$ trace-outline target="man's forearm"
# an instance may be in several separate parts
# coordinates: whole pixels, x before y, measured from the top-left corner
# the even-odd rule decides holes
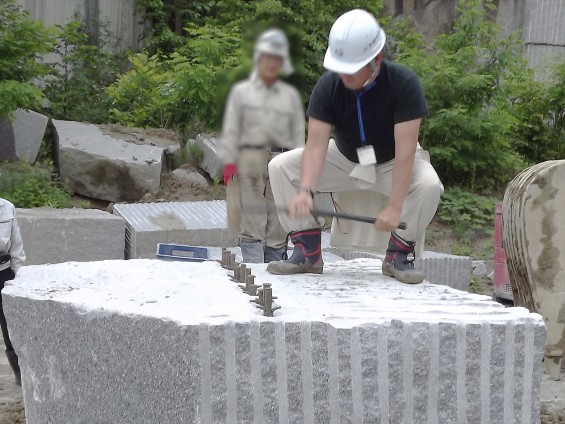
[[[392,184],[391,195],[389,199],[388,206],[392,207],[402,212],[402,207],[404,199],[411,182],[414,159],[414,154],[406,153],[400,156],[395,158],[392,171]]]
[[[312,146],[307,143],[302,156],[301,165],[301,176],[300,187],[305,187],[315,192],[316,185],[320,175],[321,175],[325,163],[325,159],[327,151],[327,145],[324,150],[321,149],[325,146]]]

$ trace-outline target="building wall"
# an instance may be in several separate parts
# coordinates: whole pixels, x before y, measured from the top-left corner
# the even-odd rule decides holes
[[[503,29],[503,36],[518,30],[526,46],[526,57],[530,65],[535,71],[537,78],[544,78],[551,64],[559,60],[565,60],[565,0],[493,0],[496,8],[492,15]],[[385,9],[387,13],[396,18],[407,17],[412,17],[416,28],[423,33],[426,40],[430,40],[434,38],[451,25],[457,16],[457,0],[384,0]]]
[[[64,25],[73,19],[76,15],[92,20],[97,20],[101,22],[108,22],[108,29],[119,39],[118,50],[137,49],[141,46],[140,40],[144,27],[142,23],[143,16],[141,11],[136,6],[136,0],[17,0],[25,9],[29,11],[32,18],[43,21],[47,25],[59,24]]]

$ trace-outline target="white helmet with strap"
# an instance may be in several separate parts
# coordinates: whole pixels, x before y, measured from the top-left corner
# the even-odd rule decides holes
[[[326,52],[323,66],[329,70],[338,73],[351,75],[357,72],[366,65],[382,51],[386,41],[386,34],[372,15],[366,11],[359,9],[355,9],[340,16],[333,25],[330,32],[328,48]]]
[[[290,60],[288,39],[283,31],[277,28],[273,28],[268,30],[267,30],[260,34],[256,42],[254,50],[254,58],[256,62],[262,53],[269,54],[281,57],[283,59],[282,72],[288,75],[292,74],[294,70]]]

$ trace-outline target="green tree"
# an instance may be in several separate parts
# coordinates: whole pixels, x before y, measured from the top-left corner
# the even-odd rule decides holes
[[[51,115],[58,119],[62,119],[100,123],[107,121],[109,116],[108,109],[108,98],[105,88],[116,80],[122,60],[122,55],[111,52],[115,48],[113,37],[105,23],[96,23],[91,25],[77,15],[76,20],[62,26],[58,26],[58,42],[55,50],[59,58],[52,66],[50,77],[45,80],[45,91],[50,103]],[[88,29],[94,30],[95,34],[89,33]]]
[[[40,22],[32,20],[27,12],[17,5],[14,0],[3,0],[0,4],[0,117],[10,117],[12,112],[17,108],[32,109],[40,109],[43,95],[39,87],[29,82],[48,73],[49,68],[40,61],[40,56],[51,51],[54,43],[54,33],[52,29],[47,28]]]
[[[394,52],[398,61],[407,65],[419,75],[428,101],[430,116],[422,125],[421,138],[424,145],[430,152],[434,165],[444,181],[476,189],[493,187],[508,180],[524,164],[515,147],[518,142],[515,132],[520,123],[512,112],[508,97],[517,81],[533,81],[523,55],[523,44],[514,34],[506,38],[500,38],[500,27],[490,18],[489,11],[494,7],[491,0],[463,0],[458,9],[460,15],[450,33],[439,36],[430,48],[426,49],[417,38],[398,39]]]

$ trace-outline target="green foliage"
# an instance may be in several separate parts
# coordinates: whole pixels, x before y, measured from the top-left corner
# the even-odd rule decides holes
[[[118,74],[121,61],[121,55],[110,52],[114,44],[112,35],[107,28],[107,24],[101,23],[90,24],[84,20],[75,20],[64,26],[59,26],[58,42],[56,49],[58,56],[58,61],[52,65],[51,77],[46,80],[46,94],[50,101],[51,113],[54,118],[61,119],[102,123],[108,121],[108,98],[105,87],[114,82]]]
[[[210,88],[215,86],[219,72],[234,68],[239,64],[240,52],[236,47],[240,36],[236,29],[221,29],[212,25],[199,28],[189,26],[186,30],[190,37],[181,49],[166,56],[149,56],[143,52],[130,56],[131,70],[120,76],[116,82],[107,89],[112,104],[111,117],[117,122],[131,126],[158,126],[182,130],[195,122],[199,122],[209,127],[216,123],[216,106]]]
[[[423,49],[420,40],[412,38],[407,41],[399,40],[395,53],[399,62],[406,64],[418,74],[426,94],[431,116],[423,123],[421,137],[424,145],[430,152],[434,165],[443,180],[477,189],[495,186],[509,180],[524,164],[515,148],[516,140],[515,134],[520,122],[511,109],[512,105],[508,101],[509,93],[518,81],[533,81],[523,55],[523,43],[514,34],[505,39],[500,38],[500,27],[495,24],[489,15],[489,11],[494,7],[491,0],[465,0],[460,3],[460,14],[451,33],[439,36],[434,42],[431,50]]]
[[[146,40],[147,56],[162,59],[164,72],[171,71],[161,84],[174,90],[170,93],[171,110],[166,119],[167,125],[176,128],[190,126],[190,122],[195,118],[209,127],[217,126],[221,120],[221,112],[230,87],[236,81],[248,75],[251,68],[252,46],[260,31],[272,26],[278,26],[285,30],[290,40],[294,66],[297,72],[287,80],[309,94],[316,81],[323,72],[322,63],[330,27],[337,16],[346,11],[357,7],[364,8],[378,15],[382,9],[381,1],[346,1],[294,0],[289,1],[269,0],[254,2],[244,2],[233,0],[205,1],[169,0],[140,0],[139,4],[147,8],[146,19],[152,23],[153,30]],[[113,113],[114,118],[125,124],[120,113]],[[123,108],[117,107],[118,112],[123,112]]]
[[[443,224],[450,226],[455,235],[464,241],[470,242],[477,236],[493,233],[494,225],[495,205],[497,200],[493,197],[479,195],[469,191],[456,187],[449,187],[442,196],[438,212],[439,221]]]
[[[199,167],[203,158],[204,153],[200,145],[199,146],[196,142],[192,141],[187,142],[186,146],[182,149],[181,154],[181,163],[189,163],[195,167]]]
[[[110,98],[110,116],[114,121],[123,125],[145,127],[150,126],[168,128],[170,115],[167,110],[169,106],[172,93],[170,89],[170,73],[156,55],[150,57],[143,53],[138,53],[129,57],[131,70],[119,76],[116,82],[108,87],[106,91]]]
[[[12,112],[18,108],[31,109],[40,109],[43,96],[41,90],[29,82],[34,78],[40,77],[48,72],[48,67],[37,60],[41,54],[48,53],[52,48],[54,42],[53,31],[45,27],[42,23],[32,20],[26,12],[13,0],[3,0],[0,4],[0,33],[2,41],[0,43],[0,117],[10,117]]]
[[[48,206],[56,208],[62,208],[70,206],[70,194],[62,188],[54,178],[55,178],[49,170],[38,166],[33,167],[24,163],[11,163],[0,165],[0,197],[4,198],[8,200],[18,207],[23,208],[28,208],[44,206]]]

